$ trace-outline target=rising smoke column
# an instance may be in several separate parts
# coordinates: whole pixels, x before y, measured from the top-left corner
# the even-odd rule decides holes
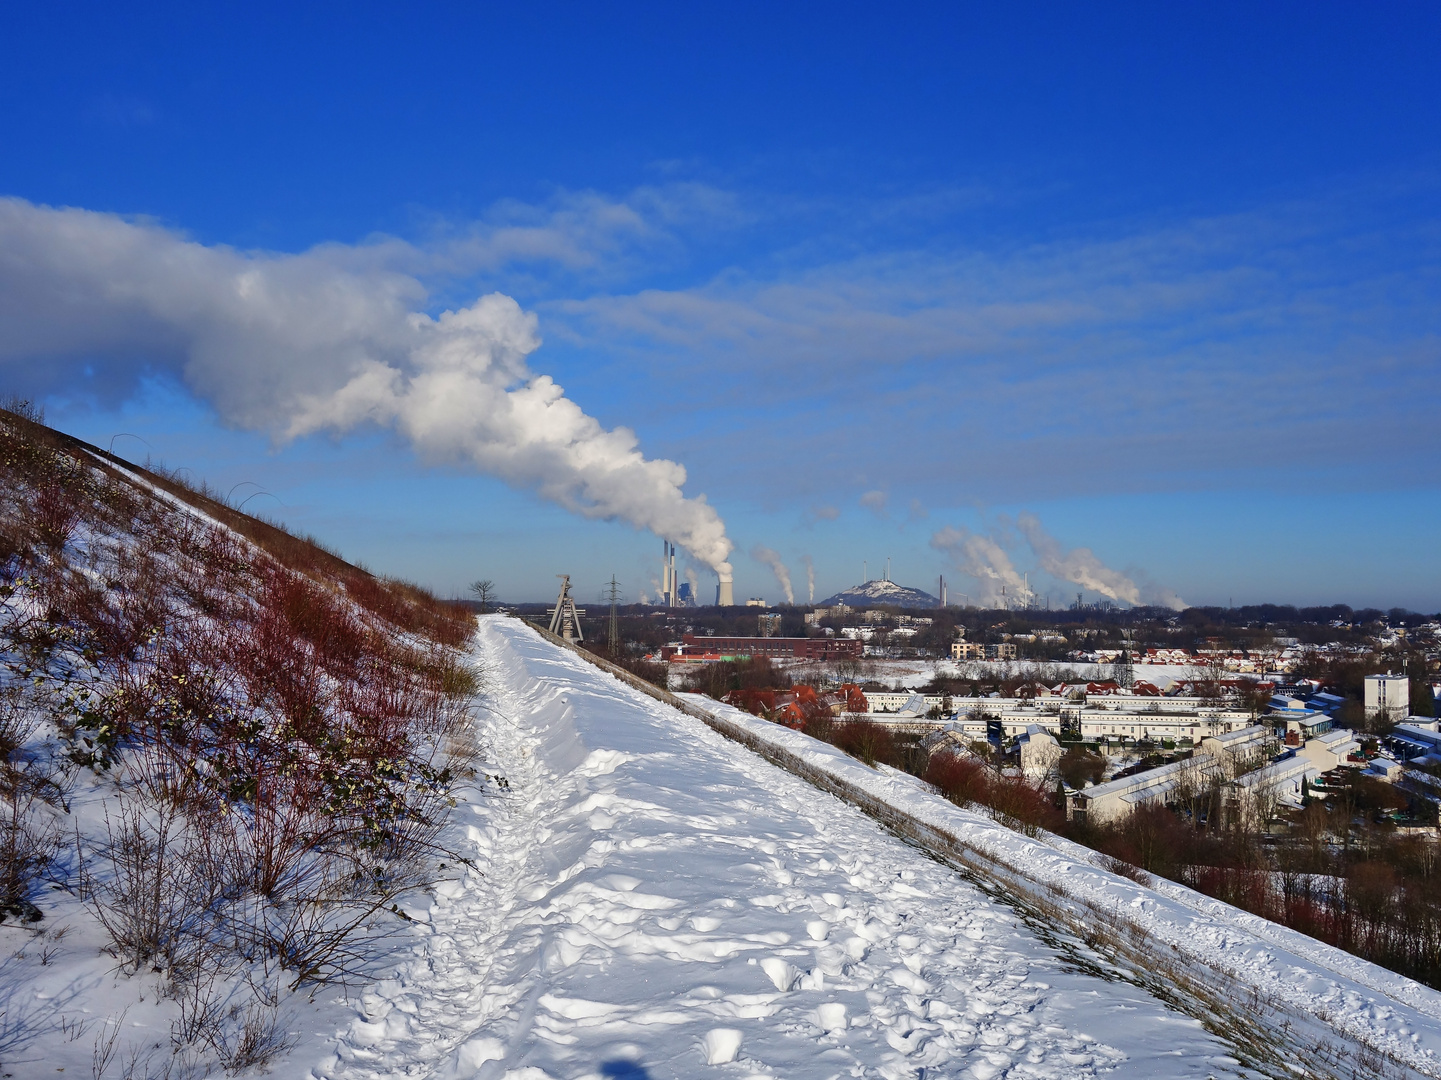
[[[1145,583],[1139,583],[1129,576],[1106,566],[1087,548],[1076,548],[1064,553],[1057,540],[1046,532],[1034,514],[1023,512],[1017,517],[1017,525],[1035,554],[1042,568],[1054,576],[1130,604],[1148,604],[1182,610],[1187,604],[1172,590],[1146,581],[1144,573],[1139,574]]]
[[[776,551],[757,544],[750,552],[751,556],[754,560],[767,566],[771,569],[782,589],[786,599],[786,604],[794,604],[794,595],[789,571],[784,565],[779,555]]]
[[[629,428],[606,429],[574,403],[548,375],[532,372],[527,359],[540,345],[535,317],[499,293],[433,316],[421,310],[427,292],[415,277],[384,268],[386,248],[330,245],[297,255],[249,253],[195,243],[159,226],[88,211],[39,207],[19,199],[0,199],[0,368],[15,387],[38,392],[79,383],[119,397],[150,373],[177,375],[233,426],[269,432],[279,442],[323,431],[341,435],[367,424],[398,430],[428,462],[464,464],[539,494],[586,518],[626,520],[672,540],[729,581],[731,544],[721,518],[702,496],[685,497],[683,465],[643,456]]]
[[[980,587],[979,602],[983,605],[997,605],[1004,594],[1014,599],[1022,596],[1026,589],[1024,576],[1014,566],[1008,553],[995,539],[975,534],[966,529],[947,526],[933,534],[929,545],[950,555],[959,571],[976,579]]]
[[[801,559],[806,571],[808,598],[808,603],[814,604],[815,600],[815,571],[813,559],[810,555],[804,554]]]

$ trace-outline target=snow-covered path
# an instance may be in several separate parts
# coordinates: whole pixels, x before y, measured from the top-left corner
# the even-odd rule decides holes
[[[843,1077],[1198,1077],[1245,1075],[1217,1038],[1132,985],[1076,972],[1006,908],[859,813],[713,733],[705,725],[630,688],[510,619],[487,618],[479,634],[495,709],[486,723],[492,761],[509,777],[509,794],[458,807],[455,843],[469,846],[481,871],[443,887],[428,910],[417,910],[414,954],[360,999],[361,1012],[313,1075],[332,1079],[413,1076],[500,1078]]]

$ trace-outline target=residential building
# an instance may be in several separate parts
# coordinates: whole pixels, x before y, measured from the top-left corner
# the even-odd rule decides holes
[[[1289,710],[1282,714],[1275,714],[1271,719],[1278,720],[1284,719],[1285,741],[1288,746],[1299,746],[1331,730],[1334,722],[1330,716],[1322,712]]]
[[[1276,741],[1274,730],[1266,725],[1252,725],[1221,734],[1208,736],[1201,739],[1197,753],[1209,755],[1219,763],[1222,772],[1227,778],[1232,778],[1267,759],[1275,749]]]
[[[1441,732],[1437,721],[1414,716],[1398,726],[1382,740],[1390,756],[1401,762],[1416,762],[1420,764],[1441,764]]]
[[[1249,714],[1229,714],[1224,712],[1200,713],[1182,713],[1160,712],[1152,713],[1122,712],[1084,708],[1079,711],[1077,725],[1082,739],[1106,739],[1196,742],[1211,736],[1226,734],[1249,723]]]
[[[1360,748],[1353,731],[1342,728],[1335,728],[1307,741],[1297,752],[1298,756],[1302,757],[1311,762],[1323,773],[1328,773],[1342,765],[1347,764],[1349,756],[1358,752]]]
[[[1364,706],[1368,716],[1384,715],[1388,719],[1396,723],[1410,713],[1409,682],[1408,676],[1388,673],[1366,676],[1364,680]]]
[[[1309,759],[1296,755],[1238,777],[1227,787],[1227,798],[1243,829],[1250,831],[1260,831],[1276,814],[1281,807],[1298,808],[1302,805],[1303,786],[1321,776],[1321,771]]]
[[[1019,753],[1021,770],[1027,778],[1040,779],[1047,777],[1060,761],[1062,750],[1056,737],[1037,724],[1032,724],[1016,738]]]

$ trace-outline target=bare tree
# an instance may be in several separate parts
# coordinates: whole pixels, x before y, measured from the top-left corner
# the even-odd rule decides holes
[[[470,591],[475,594],[479,602],[481,613],[488,613],[491,602],[495,599],[496,589],[494,582],[489,579],[480,579],[470,584]]]

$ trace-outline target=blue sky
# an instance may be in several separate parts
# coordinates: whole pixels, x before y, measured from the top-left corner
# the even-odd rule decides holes
[[[1269,601],[1440,608],[1441,457],[1435,406],[1441,356],[1438,14],[1433,5],[1005,5],[654,8],[305,5],[103,7],[73,3],[10,13],[0,80],[0,192],[11,201],[0,250],[0,388],[40,396],[57,424],[120,451],[184,465],[263,508],[371,566],[450,590],[487,575],[508,599],[542,598],[564,570],[590,595],[614,571],[631,597],[654,590],[659,548],[644,527],[682,514],[708,594],[721,519],[739,595],[781,596],[755,547],[777,550],[802,601],[809,556],[820,599],[891,557],[896,580],[981,597],[1013,570],[1053,597],[1104,592],[1198,603]],[[505,432],[456,434],[410,383],[431,347],[403,339],[417,314],[425,342],[448,333],[439,316],[494,292],[519,306],[477,316],[466,342],[507,358],[474,400],[509,409],[517,380],[544,373],[598,426],[578,440],[625,457],[606,432],[634,431],[634,476],[656,496],[642,506],[576,465],[504,455]],[[356,365],[374,361],[398,382],[353,410]],[[264,307],[237,307],[237,282],[260,280]],[[664,459],[684,465],[683,500],[670,491]]]

